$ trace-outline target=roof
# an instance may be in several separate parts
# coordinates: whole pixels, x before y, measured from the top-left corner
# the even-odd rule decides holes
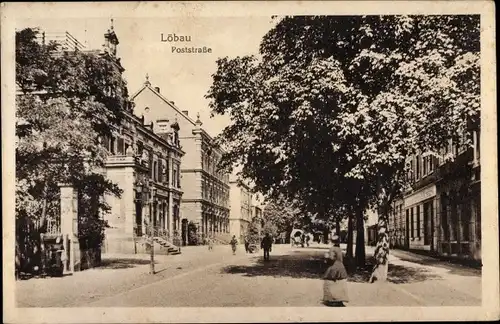
[[[141,92],[142,92],[146,89],[148,89],[154,93],[156,95],[163,101],[168,105],[174,109],[178,114],[182,116],[194,126],[197,124],[194,120],[184,113],[169,100],[154,89],[151,86],[149,82],[147,82],[136,92],[129,98],[133,101]]]
[[[130,96],[130,100],[134,101],[135,98],[141,93],[145,90],[147,89],[152,92],[161,99],[161,100],[174,109],[177,113],[194,126],[198,126],[195,120],[194,120],[190,117],[184,113],[167,98],[157,91],[152,87],[150,82],[146,81],[140,89],[136,92]],[[213,140],[213,137],[209,134],[202,128],[200,126],[199,130],[210,140]],[[218,149],[222,152],[221,148]]]

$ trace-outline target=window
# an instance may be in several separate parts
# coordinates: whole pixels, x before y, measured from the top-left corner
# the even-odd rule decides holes
[[[443,195],[441,198],[441,224],[444,242],[449,240],[449,236],[448,215],[448,199],[446,195]]]
[[[157,170],[158,166],[158,162],[156,161],[154,161],[153,166],[153,179],[154,181],[158,181],[158,174]]]
[[[165,163],[165,176],[164,183],[166,183],[168,185],[170,181],[170,160],[166,160]]]
[[[125,151],[124,153],[124,139],[120,137],[118,137],[117,140],[117,151],[119,155],[124,155]]]
[[[116,154],[115,143],[115,138],[112,136],[110,139],[110,151],[112,154]]]
[[[154,159],[153,154],[153,150],[149,150],[149,165],[148,163],[150,170],[150,177],[152,180],[154,176],[154,172],[153,157]]]
[[[181,187],[181,183],[180,180],[181,174],[179,166],[179,164],[176,165],[177,171],[177,187],[179,188]]]
[[[177,187],[177,182],[176,184],[177,176],[177,171],[175,167],[173,169],[173,174],[172,185],[175,187]]]
[[[411,238],[414,238],[414,212],[413,208],[411,208],[410,213],[410,218],[411,216],[410,223],[410,228],[411,234]]]
[[[421,174],[420,173],[420,155],[417,155],[416,158],[416,169],[415,180],[418,180],[419,179]]]
[[[137,148],[138,152],[137,152],[140,157],[142,157],[143,151],[143,143],[139,141],[137,143]]]
[[[420,238],[420,230],[421,226],[420,221],[420,206],[417,206],[416,209],[416,217],[417,215],[416,219],[417,219],[416,223],[417,237]]]
[[[410,162],[410,166],[409,181],[412,182],[414,181],[414,174],[415,172],[414,167],[414,163],[413,158]]]

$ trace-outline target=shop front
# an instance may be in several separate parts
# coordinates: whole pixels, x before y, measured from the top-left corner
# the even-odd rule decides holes
[[[435,251],[436,247],[437,239],[435,231],[436,217],[436,184],[431,184],[411,194],[404,198],[406,240],[408,248],[418,250]]]

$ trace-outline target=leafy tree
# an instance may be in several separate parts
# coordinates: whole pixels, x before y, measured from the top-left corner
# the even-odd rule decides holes
[[[93,52],[62,52],[55,43],[43,44],[39,43],[39,31],[28,28],[16,32],[16,83],[19,89],[16,100],[16,220],[20,223],[33,223],[35,231],[43,233],[46,229],[48,218],[55,219],[59,214],[59,192],[58,183],[71,183],[79,190],[79,235],[82,245],[89,247],[96,247],[101,243],[105,224],[100,215],[109,211],[109,206],[99,198],[105,195],[120,195],[121,191],[116,185],[107,180],[101,171],[104,166],[106,151],[100,143],[121,121],[124,109],[128,109],[126,84],[121,75],[123,69],[117,61],[111,57]]]
[[[376,250],[377,263],[372,280],[386,280],[388,262],[387,219],[392,203],[408,184],[406,160],[417,152],[439,155],[440,148],[451,140],[466,146],[471,139],[463,136],[468,126],[479,122],[479,16],[304,16],[284,17],[264,36],[260,46],[261,58],[252,57],[220,58],[208,96],[213,114],[228,114],[232,122],[221,134],[220,141],[227,151],[221,166],[242,165],[241,177],[253,180],[258,190],[273,198],[284,195],[287,199],[297,201],[301,208],[326,220],[342,209],[361,223],[365,209],[374,205],[379,215],[379,240]]]
[[[263,212],[263,226],[271,234],[275,235],[283,233],[286,233],[288,237],[294,227],[301,227],[304,222],[304,218],[307,217],[300,209],[293,207],[292,203],[281,200],[274,200],[265,205]]]
[[[256,218],[254,218],[250,223],[246,231],[245,236],[246,241],[250,243],[251,244],[257,244],[257,246],[260,246],[261,236],[262,235],[260,231],[261,226],[260,222],[261,221]]]

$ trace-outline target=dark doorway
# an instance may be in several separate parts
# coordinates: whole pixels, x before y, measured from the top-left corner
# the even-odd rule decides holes
[[[182,231],[182,245],[185,246],[187,245],[188,237],[188,221],[187,219],[183,219],[182,222],[182,227],[181,225]]]
[[[142,236],[142,205],[140,202],[136,202],[135,204],[136,214],[136,235],[138,236]]]
[[[410,227],[409,210],[407,208],[406,213],[406,218],[405,235],[405,248],[408,249],[409,249],[410,244],[409,241],[409,235],[410,235],[409,231]]]

